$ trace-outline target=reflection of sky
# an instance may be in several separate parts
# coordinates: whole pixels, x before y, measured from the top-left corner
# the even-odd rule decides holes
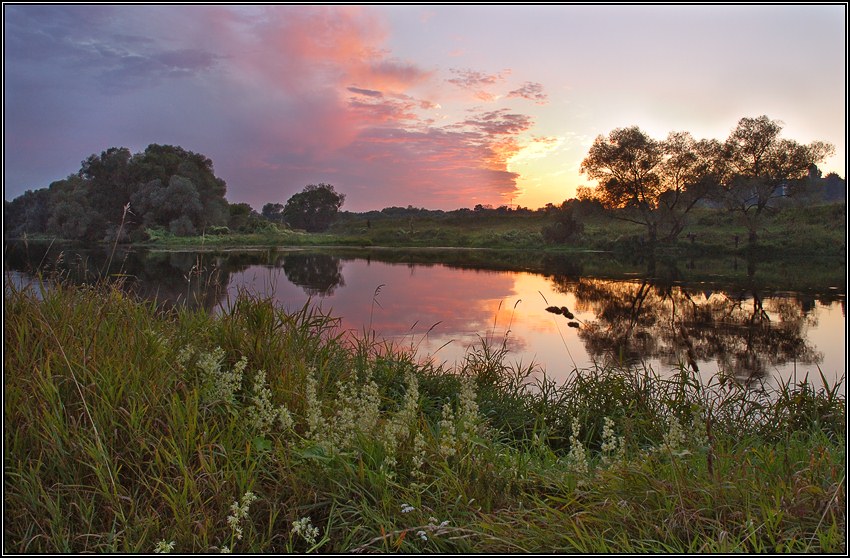
[[[577,334],[563,317],[546,312],[547,305],[567,306],[580,322],[593,322],[596,318],[591,304],[578,305],[572,292],[557,292],[547,277],[530,273],[463,270],[438,265],[424,266],[350,260],[343,262],[342,271],[345,283],[334,291],[333,295],[311,300],[333,315],[342,318],[343,328],[361,335],[371,325],[377,336],[404,348],[415,347],[420,357],[433,356],[434,362],[452,364],[461,362],[467,351],[485,338],[498,346],[507,335],[510,362],[539,363],[552,378],[567,378],[576,366],[580,369],[593,366],[592,358]],[[808,318],[805,330],[809,343],[824,359],[818,364],[796,364],[797,377],[801,379],[807,373],[819,384],[818,366],[831,382],[845,371],[845,321],[839,302],[828,305],[817,303]],[[229,290],[232,297],[238,287],[271,291],[284,306],[293,310],[301,307],[309,298],[301,288],[290,283],[281,269],[252,266],[242,272],[233,274]],[[795,363],[790,363],[768,371],[786,378],[794,375]],[[706,378],[718,371],[717,363],[699,361],[700,370]],[[657,371],[666,372],[671,366],[655,360],[649,363]],[[765,308],[773,308],[779,299],[765,299]],[[770,312],[772,321],[780,319],[776,312]],[[703,302],[705,297],[700,293],[693,298]],[[374,292],[381,284],[380,290],[373,305]]]

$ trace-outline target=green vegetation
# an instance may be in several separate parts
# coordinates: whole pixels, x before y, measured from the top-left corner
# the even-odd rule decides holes
[[[544,211],[464,210],[449,212],[409,209],[396,212],[342,213],[337,221],[324,233],[308,233],[272,227],[265,232],[180,237],[164,232],[152,232],[149,245],[174,247],[231,246],[320,246],[447,247],[558,252],[605,251],[622,254],[649,253],[641,226],[617,219],[614,212],[582,207],[571,200],[562,208],[550,208]],[[761,220],[758,246],[754,248],[747,243],[748,230],[731,214],[719,209],[699,208],[693,210],[679,240],[654,249],[659,255],[696,256],[732,254],[791,259],[815,256],[844,258],[846,254],[846,203],[803,206],[790,205],[770,211]]]
[[[642,369],[579,370],[565,385],[557,385],[533,369],[509,364],[503,344],[485,339],[456,371],[417,364],[415,356],[372,337],[342,335],[335,319],[308,307],[289,313],[245,292],[221,315],[182,308],[164,309],[129,298],[117,286],[74,287],[61,283],[36,292],[7,286],[4,296],[4,552],[258,552],[695,553],[842,553],[846,551],[846,401],[838,386],[818,388],[804,381],[769,392],[702,383],[684,367],[670,377]]]

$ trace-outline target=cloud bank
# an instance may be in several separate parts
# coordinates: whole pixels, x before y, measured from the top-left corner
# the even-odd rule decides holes
[[[546,102],[542,85],[528,82],[502,96],[494,89],[507,85],[510,69],[492,75],[472,69],[441,71],[397,58],[385,47],[389,31],[375,12],[365,7],[256,6],[245,8],[218,6],[138,6],[12,6],[6,8],[6,120],[5,141],[7,199],[73,172],[87,155],[118,145],[141,151],[148,143],[172,143],[209,156],[228,185],[228,200],[249,202],[258,210],[265,202],[282,202],[309,183],[329,182],[348,195],[346,209],[362,210],[395,205],[453,208],[483,203],[500,204],[516,193],[518,174],[508,171],[507,162],[530,140],[533,118],[506,108],[482,109],[473,104],[485,100],[489,105],[503,97]],[[468,106],[449,112],[442,107],[450,98],[446,81],[469,94]]]

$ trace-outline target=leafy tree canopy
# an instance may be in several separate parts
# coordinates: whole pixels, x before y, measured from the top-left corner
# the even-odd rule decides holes
[[[181,235],[195,234],[209,227],[226,225],[230,216],[225,195],[226,183],[214,174],[211,159],[176,146],[151,144],[143,153],[133,154],[125,147],[113,147],[84,159],[78,172],[43,189],[28,192],[8,204],[5,209],[7,233],[16,236],[24,234],[45,233],[64,238],[89,241],[115,238],[119,230],[138,239],[145,227],[162,227]]]
[[[317,232],[327,230],[337,216],[338,212],[344,201],[345,195],[336,192],[333,186],[329,184],[321,183],[319,185],[307,185],[303,191],[292,196],[287,202],[283,210],[283,218],[292,228],[303,229],[309,232]]]

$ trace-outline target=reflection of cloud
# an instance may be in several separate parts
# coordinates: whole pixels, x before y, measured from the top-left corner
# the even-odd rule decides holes
[[[543,89],[542,84],[533,82],[526,82],[522,87],[508,93],[508,98],[522,98],[531,100],[538,104],[544,104],[548,103],[548,96]]]

